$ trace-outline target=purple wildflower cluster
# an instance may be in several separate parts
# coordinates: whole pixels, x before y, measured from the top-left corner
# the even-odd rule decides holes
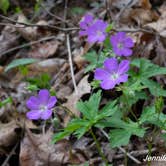
[[[116,34],[111,36],[110,40],[113,48],[113,52],[114,51],[116,55],[121,56],[128,56],[132,55],[132,51],[131,49],[134,45],[134,44],[131,38],[126,36],[126,33],[124,32],[119,32]]]
[[[127,81],[128,79],[128,75],[127,73],[129,69],[130,63],[128,60],[121,60],[121,62],[120,62],[115,58],[107,58],[104,62],[104,67],[102,68],[97,68],[95,71],[94,78],[101,81],[101,88],[108,90],[109,89],[113,89],[115,86]],[[101,43],[105,40],[108,35],[106,32],[106,28],[108,27],[108,24],[102,20],[99,19],[95,20],[93,16],[89,14],[86,14],[80,22],[80,30],[79,34],[82,38],[82,36],[86,36],[89,43]],[[126,57],[132,55],[132,49],[131,49],[134,45],[134,44],[133,40],[129,37],[127,36],[125,32],[118,32],[110,37],[110,42],[112,46],[112,48],[116,56],[122,56]]]
[[[87,41],[90,43],[101,43],[105,40],[107,35],[106,30],[106,29],[108,25],[107,23],[100,19],[95,20],[92,15],[88,14],[84,16],[80,22],[80,29],[81,29],[79,33],[79,34],[82,38],[82,36],[87,36]]]
[[[120,83],[125,82],[128,80],[128,74],[125,73],[129,70],[129,64],[130,64],[128,60],[122,60],[119,65],[118,62],[119,61],[115,58],[109,58],[104,61],[104,68],[97,68],[95,72],[95,76],[94,76],[96,80],[101,80],[101,88],[106,89],[104,90],[112,89],[116,86],[114,85],[119,85]]]
[[[52,109],[56,103],[57,102],[57,98],[54,96],[50,96],[49,91],[45,89],[41,89],[43,90],[40,90],[37,97],[35,96],[31,96],[27,102],[26,104],[27,106],[31,111],[27,112],[26,116],[27,116],[28,119],[32,119],[34,120],[41,119],[45,120],[50,118],[52,114]]]

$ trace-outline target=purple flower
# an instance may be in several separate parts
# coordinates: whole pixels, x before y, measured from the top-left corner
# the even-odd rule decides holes
[[[37,97],[33,96],[30,97],[26,104],[27,106],[31,111],[27,112],[26,116],[27,116],[28,119],[41,119],[45,120],[50,118],[52,114],[52,109],[56,103],[57,102],[57,98],[54,96],[50,96],[49,91],[45,89],[41,89],[43,90],[40,90]]]
[[[131,49],[134,45],[133,41],[130,37],[126,36],[126,33],[124,32],[119,32],[116,34],[111,36],[110,41],[113,47],[113,51],[116,52],[114,53],[120,56],[128,56],[132,55],[132,51]]]
[[[79,36],[83,37],[81,36],[87,36],[87,30],[89,27],[89,26],[93,24],[94,20],[93,16],[89,14],[86,14],[81,20],[79,26],[80,24],[81,31],[80,29]]]
[[[104,61],[104,68],[97,68],[94,76],[96,80],[101,80],[101,84],[100,84],[102,88],[106,90],[114,88],[116,84],[118,85],[123,82],[126,82],[128,79],[128,74],[125,73],[129,70],[129,61],[127,60],[122,60],[119,65],[118,62],[119,61],[115,58],[109,58]]]
[[[97,42],[100,43],[104,41],[107,35],[106,30],[106,29],[108,25],[107,23],[102,20],[99,20],[99,19],[94,22],[96,23],[94,23],[87,29],[87,33],[88,37],[87,40],[89,43],[93,43]]]

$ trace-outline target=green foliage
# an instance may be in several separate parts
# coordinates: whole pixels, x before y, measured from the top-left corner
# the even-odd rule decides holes
[[[19,67],[25,65],[31,64],[36,62],[39,60],[32,58],[23,58],[19,59],[13,60],[10,64],[9,63],[5,69],[5,73],[6,72],[14,68]]]
[[[142,124],[153,124],[164,130],[166,130],[166,115],[161,112],[158,112],[158,110],[156,110],[155,106],[149,106],[147,107],[143,110],[143,111],[139,120],[139,123]]]
[[[81,15],[85,13],[86,11],[84,8],[80,7],[73,7],[75,8],[71,8],[71,13],[74,15]]]
[[[12,99],[13,98],[9,97],[7,98],[2,101],[0,101],[0,108],[3,107],[9,103],[12,103]]]
[[[98,91],[98,92],[92,95],[89,100],[84,102],[82,101],[78,102],[77,104],[77,108],[82,114],[83,118],[75,118],[71,120],[65,129],[61,132],[55,135],[53,139],[53,142],[56,142],[65,137],[73,133],[77,138],[79,138],[81,137],[87,132],[101,120],[108,117],[112,116],[115,112],[117,110],[116,101],[114,101],[110,102],[106,105],[100,110],[99,111],[99,106],[101,98],[101,91]]]
[[[38,12],[40,8],[40,6],[43,0],[36,0],[36,3],[34,9],[35,12]]]
[[[108,25],[106,29],[106,31],[107,33],[111,31],[113,27],[113,23],[112,23]]]
[[[50,82],[51,78],[48,74],[44,73],[40,75],[40,76],[32,78],[27,78],[27,82],[29,82],[29,84],[27,88],[30,90],[35,90],[42,89],[47,88],[45,89],[50,89]]]
[[[140,58],[138,59],[134,59],[131,63],[131,65],[138,67],[140,69],[138,75],[139,76],[141,80],[145,78],[149,78],[153,76],[161,75],[165,75],[166,73],[166,69],[165,67],[161,67],[155,64],[151,63],[151,61],[144,58]]]
[[[136,81],[138,85],[138,87],[142,87],[142,89],[148,88],[150,92],[152,95],[157,97],[162,96],[166,97],[166,90],[162,88],[159,84],[151,79],[154,76],[166,74],[166,69],[165,67],[161,67],[157,65],[152,63],[149,60],[142,58],[139,59],[134,59],[131,63],[132,66],[135,66],[140,69],[139,70],[137,73],[133,71],[133,70],[129,72],[130,76],[131,76],[131,80],[129,80],[129,83],[132,79],[132,81]],[[137,90],[137,86],[136,89],[134,90]]]
[[[98,67],[102,67],[103,65],[103,63],[106,57],[102,54],[98,55],[97,54],[95,51],[92,51],[90,52],[85,55],[85,59],[89,62],[90,62],[90,63],[85,70],[85,74],[86,73]]]
[[[110,139],[111,148],[112,147],[118,147],[123,145],[127,145],[129,142],[131,136],[134,135],[141,137],[143,137],[145,132],[145,129],[140,127],[140,125],[136,122],[134,122],[129,119],[127,119],[127,121],[122,120],[118,117],[113,116],[113,117],[105,119],[105,120],[100,121],[97,125],[99,127],[106,128],[104,127],[109,127],[114,128],[110,130],[110,135],[109,133]]]
[[[6,14],[8,9],[10,5],[9,0],[0,0],[0,9],[4,12],[2,13]]]

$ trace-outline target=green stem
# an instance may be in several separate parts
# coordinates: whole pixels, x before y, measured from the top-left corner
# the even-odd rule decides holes
[[[139,122],[138,119],[134,113],[133,112],[128,102],[128,97],[124,94],[125,101],[127,106],[128,111],[130,112],[135,119],[139,126]]]
[[[99,153],[102,158],[102,159],[105,163],[106,166],[108,166],[108,162],[101,149],[101,147],[92,129],[90,129],[90,133],[92,136],[96,144],[97,149]]]
[[[151,152],[152,148],[152,144],[151,141],[148,141],[148,156],[151,156],[152,150]],[[148,161],[148,166],[152,165],[151,164],[151,161]]]
[[[127,166],[128,159],[126,150],[125,153],[125,157],[124,155],[125,159],[124,157],[125,161],[125,166]]]

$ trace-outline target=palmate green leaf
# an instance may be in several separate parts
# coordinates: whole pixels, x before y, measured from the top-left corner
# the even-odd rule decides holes
[[[52,143],[55,143],[62,139],[71,134],[71,133],[67,131],[64,131],[60,132],[54,135],[52,139]]]
[[[148,106],[150,107],[146,107],[143,111],[140,118],[139,117],[139,122],[142,124],[146,123],[148,124],[152,124],[156,125],[161,128],[165,130],[166,130],[166,115],[162,113],[158,114],[155,108],[155,106]]]
[[[54,135],[52,142],[54,143],[62,139],[67,136],[68,136],[73,133],[79,138],[88,130],[88,126],[90,125],[89,121],[83,119],[77,118],[76,118],[71,121],[69,123],[65,129],[61,132],[58,133]]]
[[[32,58],[23,58],[19,59],[13,60],[10,64],[9,63],[5,69],[5,73],[6,72],[13,68],[25,65],[31,64],[36,62],[39,60]]]
[[[88,53],[85,55],[85,58],[90,64],[86,67],[85,72],[86,73],[93,70],[94,69],[98,67],[102,67],[103,65],[103,61],[104,63],[105,57],[104,58],[103,54],[97,55],[98,54],[94,51],[92,51]]]
[[[120,146],[127,145],[129,142],[131,136],[131,132],[129,130],[119,129],[114,129],[113,131],[112,129],[109,135],[110,137],[110,143],[112,148],[118,147]]]
[[[166,90],[165,90],[160,86],[161,85],[156,82],[148,79],[143,79],[142,82],[148,89],[149,87],[149,91],[150,91],[152,95],[157,97],[162,96],[166,97]]]
[[[151,63],[151,61],[144,58],[140,58],[138,59],[134,59],[131,63],[131,65],[135,66],[139,68],[140,68],[140,70],[139,74],[141,78],[146,79],[144,78],[149,78],[153,76],[160,75],[165,75],[166,73],[166,67],[161,67],[155,64]]]
[[[10,5],[9,0],[0,0],[0,9],[4,12],[2,13],[6,14],[8,9]]]
[[[110,127],[115,129],[110,130],[110,142],[112,147],[116,147],[128,144],[131,136],[134,135],[141,137],[143,137],[145,132],[145,129],[140,127],[138,124],[139,123],[134,122],[129,119],[128,122],[126,122],[118,118],[113,116],[113,117],[108,118],[104,120],[103,120],[96,124],[96,127],[102,128],[106,127]]]
[[[98,118],[101,119],[111,116],[117,111],[118,107],[116,105],[117,101],[115,100],[113,101],[112,101],[107,104],[101,109],[99,113]]]
[[[81,101],[77,103],[77,109],[82,113],[85,118],[91,120],[97,116],[97,114],[101,98],[101,91],[98,91],[98,92],[92,95],[88,101],[83,102]]]

